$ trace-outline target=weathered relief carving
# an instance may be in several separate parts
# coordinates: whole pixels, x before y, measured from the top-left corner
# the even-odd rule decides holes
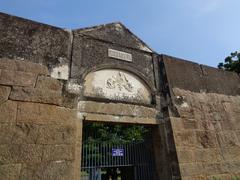
[[[121,91],[122,91],[123,88],[130,92],[132,92],[133,88],[132,84],[129,82],[125,75],[126,74],[124,74],[119,71],[119,73],[115,76],[113,76],[107,80],[107,88],[113,89],[118,88],[120,92]]]
[[[84,95],[90,97],[97,97],[104,98],[112,100],[126,101],[130,102],[150,104],[151,102],[151,94],[148,88],[141,79],[140,79],[136,76],[125,71],[114,69],[107,69],[103,70],[97,71],[91,73],[87,75],[85,79],[84,90]]]

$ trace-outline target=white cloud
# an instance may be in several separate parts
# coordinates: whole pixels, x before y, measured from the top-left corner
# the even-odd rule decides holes
[[[225,0],[187,0],[188,2],[193,8],[194,9],[198,11],[200,11],[200,13],[208,13],[213,12],[219,9],[222,5]]]
[[[211,12],[217,10],[221,5],[222,4],[222,0],[202,0],[203,5],[202,6],[202,10],[205,12]]]

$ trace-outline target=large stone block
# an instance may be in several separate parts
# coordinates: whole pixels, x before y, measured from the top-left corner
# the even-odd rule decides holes
[[[197,131],[196,134],[198,146],[205,148],[213,148],[217,147],[217,141],[215,132],[211,131]]]
[[[193,129],[191,130],[195,129],[198,129],[199,127],[199,122],[197,120],[193,119],[188,119],[184,118],[182,119],[183,127],[186,129]]]
[[[38,138],[39,138],[39,126],[34,124],[24,123],[16,123],[18,124],[14,125],[14,131],[11,142],[13,144],[34,144],[36,143]]]
[[[0,145],[0,164],[18,163],[35,162],[40,162],[42,161],[42,157],[43,149],[42,145],[31,144],[17,145],[11,144],[13,145],[7,144],[5,145]]]
[[[204,163],[203,166],[204,170],[204,174],[209,175],[219,174],[223,174],[228,173],[228,169],[221,163]]]
[[[0,70],[0,84],[6,85],[21,86],[29,86],[33,87],[34,86],[36,81],[37,75],[32,73],[18,71],[4,70]]]
[[[74,173],[73,162],[71,161],[48,161],[50,162],[34,163],[24,164],[22,168],[21,174],[19,179],[22,180],[65,180],[74,179],[73,174]]]
[[[231,175],[236,178],[236,177],[240,178],[240,162],[238,158],[238,161],[234,162],[227,162],[223,164],[224,168],[228,171],[229,174],[233,174]]]
[[[11,154],[10,147],[11,149],[11,146],[6,144],[2,145],[1,143],[0,148],[0,164],[9,164],[14,162],[13,158]]]
[[[172,131],[179,131],[184,129],[183,124],[183,122],[181,118],[179,118],[171,117],[170,120],[172,129],[174,130]]]
[[[235,146],[235,147],[222,148],[221,150],[224,161],[233,161],[237,162],[240,161],[240,148],[239,146]]]
[[[45,126],[41,126],[39,130],[39,133],[37,141],[38,144],[74,144],[76,140],[75,137],[76,130],[74,126],[67,126],[51,125],[47,125]]]
[[[34,103],[22,102],[18,102],[18,111],[17,122],[31,123],[38,124],[49,124],[47,125],[54,124],[73,125],[74,125],[77,118],[77,112],[74,110],[68,109],[66,108],[53,105],[42,104]]]
[[[39,76],[37,80],[36,87],[38,89],[42,89],[54,91],[61,91],[62,89],[62,84],[59,80],[51,78],[52,77]]]
[[[193,163],[194,161],[194,151],[192,150],[185,149],[181,150],[178,150],[177,154],[178,158],[178,162],[181,163]]]
[[[80,112],[95,113],[105,114],[112,115],[130,116],[143,117],[156,117],[157,113],[156,109],[142,106],[132,105],[128,105],[120,103],[101,103],[90,101],[80,101],[78,104],[78,109]]]
[[[223,130],[221,128],[221,123],[218,121],[212,121],[212,119],[208,120],[210,119],[205,119],[207,120],[202,120],[197,122],[198,124],[198,126],[200,130],[209,131],[219,131]]]
[[[0,86],[0,104],[8,100],[8,98],[10,94],[11,88],[7,86]]]
[[[6,164],[4,165],[0,165],[0,179],[3,180],[19,180],[19,179],[21,168],[22,165],[20,164]]]
[[[194,155],[193,159],[195,162],[210,163],[217,163],[221,161],[222,161],[221,150],[216,148],[209,148],[205,149],[195,149],[194,151]]]
[[[75,150],[75,146],[73,145],[45,145],[43,149],[43,155],[42,160],[45,161],[52,161],[69,160],[74,160]]]
[[[159,124],[159,120],[158,120],[155,118],[148,118],[140,117],[122,116],[106,115],[102,114],[86,113],[78,113],[78,115],[80,119],[84,119],[90,121],[110,122],[111,123],[122,123],[139,124],[144,124],[155,125]]]
[[[204,168],[202,164],[203,163],[183,163],[185,164],[180,164],[180,170],[181,174],[183,177],[186,176],[191,176],[202,175],[204,172]]]
[[[7,101],[1,104],[0,105],[0,120],[1,124],[3,122],[14,122],[16,121],[17,107],[17,103],[13,101]]]
[[[10,144],[12,143],[12,139],[14,132],[15,125],[14,127],[13,123],[0,123],[0,144]]]
[[[61,92],[52,91],[52,90],[41,89],[31,88],[13,87],[13,88],[9,97],[9,99],[20,101],[36,102],[50,104],[61,105],[62,103],[62,99]]]
[[[4,58],[0,58],[0,69],[2,69],[14,71],[18,71],[29,72],[35,74],[44,75],[49,75],[47,67],[40,64],[34,63],[28,61],[16,60]]]
[[[192,130],[186,130],[184,131],[175,131],[174,133],[175,145],[181,147],[181,146],[184,147],[196,147],[197,145],[196,132]]]
[[[225,131],[217,133],[217,138],[219,146],[223,148],[236,146],[240,146],[240,142],[238,138],[237,137],[237,133],[236,135],[235,131]]]

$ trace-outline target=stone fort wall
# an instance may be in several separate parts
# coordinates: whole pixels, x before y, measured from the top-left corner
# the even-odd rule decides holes
[[[155,141],[154,149],[157,171],[160,179],[212,179],[216,177],[223,179],[230,179],[234,176],[240,175],[240,108],[240,77],[236,74],[222,71],[202,65],[155,53],[119,23],[111,25],[97,27],[97,31],[91,29],[85,29],[70,31],[0,13],[0,148],[0,179],[79,179],[80,173],[82,123],[83,117],[88,120],[98,121],[126,123],[148,124],[157,125],[152,135]],[[97,98],[87,99],[82,92],[85,75],[94,70],[114,67],[134,73],[146,82],[152,94],[153,99],[150,105],[109,101]],[[110,58],[106,54],[108,48],[120,50],[132,54],[133,59],[131,63]]]
[[[174,140],[182,179],[212,179],[217,178],[224,179],[231,179],[240,175],[240,105],[240,79],[237,74],[220,70],[167,56],[163,56],[164,63],[170,90],[172,104],[170,108],[169,119],[173,132]]]
[[[79,162],[74,161],[79,153],[75,153],[80,149],[81,135],[79,132],[81,124],[77,118],[77,112],[63,106],[63,102],[62,93],[63,83],[56,79],[49,77],[49,73],[47,67],[39,64],[32,63],[27,61],[11,60],[4,58],[0,60],[0,179],[64,179],[74,179],[74,169]]]

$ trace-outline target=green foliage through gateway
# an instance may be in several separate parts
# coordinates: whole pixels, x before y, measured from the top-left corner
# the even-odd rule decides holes
[[[125,144],[135,142],[139,142],[143,141],[149,129],[142,125],[118,125],[114,124],[96,123],[88,123],[84,125],[83,136],[84,134],[83,140],[86,141],[94,143],[100,143],[121,144]]]
[[[218,68],[221,69],[229,71],[232,71],[237,73],[240,74],[240,51],[236,51],[236,52],[231,53],[231,55],[225,58],[225,59],[224,63],[219,63]]]

